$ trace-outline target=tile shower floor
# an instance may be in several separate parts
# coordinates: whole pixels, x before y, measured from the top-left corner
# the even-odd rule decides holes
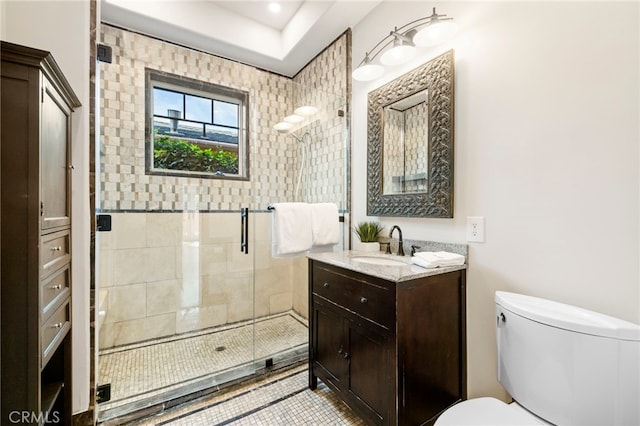
[[[100,412],[118,412],[127,407],[135,410],[136,406],[143,407],[153,401],[157,402],[169,395],[180,395],[180,391],[186,389],[198,390],[208,384],[218,385],[217,377],[224,376],[225,372],[251,365],[255,355],[255,359],[265,359],[285,351],[299,351],[305,348],[308,341],[307,320],[292,312],[255,320],[255,334],[252,321],[208,330],[204,332],[193,333],[100,351],[99,356],[99,384],[111,383],[111,401],[99,405]]]
[[[334,425],[362,426],[366,424],[351,411],[349,407],[336,398],[335,394],[322,382],[318,382],[317,390],[308,389],[308,370],[306,364],[283,371],[272,376],[222,394],[178,407],[162,415],[128,424],[137,426],[166,425],[172,426],[257,425],[273,426]]]

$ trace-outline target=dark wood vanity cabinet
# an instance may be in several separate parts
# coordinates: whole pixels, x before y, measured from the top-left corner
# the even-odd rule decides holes
[[[370,425],[419,425],[433,423],[440,412],[458,401],[466,398],[466,310],[465,269],[396,283],[310,259],[309,264],[310,299],[309,354],[310,389],[316,389],[318,377],[335,392]]]
[[[0,47],[1,101],[0,151],[1,219],[0,223],[1,277],[1,391],[2,399],[0,424],[58,424],[71,425],[71,400],[71,257],[71,119],[73,108],[81,105],[51,55],[45,51],[3,42]]]

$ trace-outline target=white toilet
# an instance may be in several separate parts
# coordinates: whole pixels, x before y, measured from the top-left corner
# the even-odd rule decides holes
[[[640,326],[629,322],[576,307],[538,298],[508,292],[495,292],[498,363],[498,380],[515,400],[509,405],[494,398],[480,398],[463,401],[446,410],[434,423],[438,426],[489,425],[546,425],[640,425]]]

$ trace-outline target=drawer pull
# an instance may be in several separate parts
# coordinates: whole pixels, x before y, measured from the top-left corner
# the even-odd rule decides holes
[[[343,357],[344,359],[348,359],[349,358],[349,354],[348,352],[344,352]]]
[[[329,283],[328,282],[324,282],[323,285],[323,287],[327,288],[329,287]]]
[[[51,247],[50,250],[53,251],[61,251],[62,248],[59,246],[53,246],[55,247]]]
[[[62,327],[64,323],[60,322],[61,323],[56,323],[51,325],[51,329],[52,328],[58,329]]]
[[[54,285],[50,286],[50,289],[55,290],[60,290],[62,287],[62,285],[58,284],[56,285]]]
[[[360,299],[360,303],[367,303],[368,299],[366,297],[362,296]]]

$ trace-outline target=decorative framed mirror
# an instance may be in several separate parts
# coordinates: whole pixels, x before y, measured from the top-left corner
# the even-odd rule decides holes
[[[368,94],[368,153],[367,176],[367,216],[427,217],[453,218],[454,126],[454,51],[450,50]]]

